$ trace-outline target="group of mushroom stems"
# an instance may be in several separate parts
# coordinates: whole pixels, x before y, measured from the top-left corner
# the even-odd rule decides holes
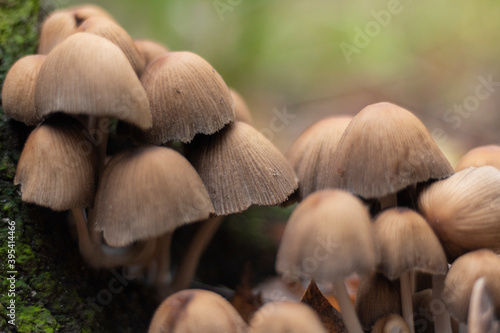
[[[240,213],[252,205],[267,206],[299,202],[289,219],[276,257],[276,269],[286,284],[307,284],[312,280],[336,296],[347,332],[454,332],[487,333],[498,332],[500,306],[500,258],[494,253],[500,250],[500,158],[500,146],[477,147],[465,155],[454,170],[423,124],[410,112],[389,102],[369,105],[353,117],[336,115],[313,124],[291,145],[285,156],[253,127],[249,110],[240,96],[229,88],[211,65],[195,53],[170,51],[164,46],[148,40],[134,41],[106,11],[91,4],[53,12],[41,25],[38,54],[20,58],[8,72],[1,94],[5,115],[34,127],[26,142],[17,167],[15,184],[19,184],[23,200],[59,211],[70,211],[69,218],[76,227],[80,252],[88,264],[96,268],[128,267],[129,272],[154,284],[162,297],[170,295],[159,307],[151,323],[150,332],[327,332],[318,315],[305,304],[281,301],[267,304],[255,312],[248,325],[227,301],[211,291],[186,290],[195,273],[198,261],[225,215]],[[172,271],[170,260],[171,241],[175,228],[199,221],[199,227],[178,267]],[[362,277],[353,304],[346,290],[344,280],[353,275]],[[418,316],[424,308],[427,313],[425,329]],[[121,138],[118,148],[108,149],[115,138]]]

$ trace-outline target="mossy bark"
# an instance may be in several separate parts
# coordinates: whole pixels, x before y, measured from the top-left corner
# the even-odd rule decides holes
[[[73,229],[67,221],[66,213],[56,213],[50,210],[21,202],[19,190],[13,185],[16,165],[25,141],[32,128],[7,118],[0,107],[0,232],[1,236],[0,251],[1,288],[0,305],[0,332],[145,332],[158,302],[151,291],[135,281],[126,279],[120,270],[110,271],[97,271],[88,267],[80,257]],[[7,71],[15,61],[25,55],[35,53],[40,19],[51,9],[41,7],[38,0],[0,0],[0,81],[2,85]],[[11,325],[7,307],[11,299],[15,299],[15,326]],[[9,225],[15,223],[15,243],[9,247]],[[8,250],[15,250],[15,268],[8,267]],[[15,275],[15,297],[9,297],[10,280],[6,278]],[[14,269],[16,274],[6,273]]]

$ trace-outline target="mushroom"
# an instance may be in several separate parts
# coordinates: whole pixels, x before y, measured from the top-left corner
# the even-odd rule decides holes
[[[459,161],[454,171],[460,171],[469,167],[477,167],[489,165],[500,169],[500,146],[496,145],[487,145],[474,148],[467,152]]]
[[[410,333],[408,326],[404,320],[400,315],[394,314],[390,314],[378,320],[374,326],[371,332],[374,333]]]
[[[5,115],[28,125],[35,125],[41,122],[42,118],[37,115],[34,104],[35,86],[36,80],[41,66],[45,59],[45,55],[29,55],[17,60],[9,70],[5,79],[2,90],[2,104]]]
[[[452,265],[445,280],[444,297],[445,304],[451,316],[464,324],[467,320],[469,309],[469,305],[474,284],[480,277],[484,277],[486,285],[485,289],[491,295],[495,310],[496,317],[500,315],[500,259],[496,254],[489,250],[484,249],[467,253],[457,259]]]
[[[433,179],[441,179],[453,175],[453,168],[440,150],[423,124],[410,112],[400,107],[390,103],[378,103],[367,106],[352,119],[341,138],[336,150],[332,157],[333,163],[329,169],[318,175],[318,182],[320,188],[337,188],[349,191],[366,199],[376,198],[385,201],[381,206],[396,206],[395,193],[411,185]]]
[[[369,215],[361,201],[349,193],[338,190],[322,190],[309,195],[305,200],[301,202],[293,212],[288,222],[277,254],[276,265],[276,270],[286,279],[294,281],[314,278],[318,282],[331,284],[340,306],[345,325],[350,333],[363,331],[355,312],[344,283],[344,279],[353,273],[357,273],[362,276],[374,271],[378,256]]]
[[[341,137],[352,118],[349,116],[334,116],[319,121],[311,126],[301,134],[289,148],[286,154],[287,158],[293,167],[299,179],[299,185],[298,196],[301,199],[323,187],[318,182],[321,175],[329,173],[333,162],[333,156]]]
[[[414,332],[412,301],[411,271],[420,271],[438,276],[433,281],[433,285],[436,289],[436,295],[441,295],[441,282],[448,269],[446,256],[438,239],[424,219],[417,213],[407,208],[390,208],[381,213],[376,219],[374,223],[375,234],[380,248],[380,262],[377,269],[391,280],[400,278],[401,300],[403,317],[411,331]],[[438,325],[443,324],[439,331],[451,333],[449,317],[434,321]]]
[[[298,302],[283,301],[279,302],[270,302],[259,308],[252,317],[249,324],[250,328],[249,332],[254,333],[267,333],[271,332],[276,333],[325,333],[327,332],[317,314],[308,305]]]
[[[153,317],[149,328],[148,333],[158,333],[162,332],[177,333],[219,333],[224,332],[245,333],[249,329],[243,320],[229,302],[216,293],[204,290],[192,289],[180,291],[170,296],[162,302],[156,311]]]
[[[159,56],[165,53],[169,52],[167,47],[157,42],[145,39],[139,40],[134,40],[134,43],[145,61],[146,66]]]
[[[497,333],[500,328],[498,320],[495,317],[495,308],[491,297],[486,289],[486,278],[482,277],[475,282],[472,290],[469,307],[468,318],[468,333]]]
[[[244,122],[250,125],[253,125],[253,122],[251,113],[245,101],[241,95],[236,91],[234,89],[230,89],[230,93],[233,101],[234,103],[235,117],[235,121],[239,121]]]
[[[500,191],[500,170],[490,166],[484,166],[476,168],[469,168],[458,172],[450,178],[435,182],[423,190],[418,199],[419,209],[442,243],[450,263],[459,256],[469,251],[482,248],[489,248],[495,251],[500,250],[500,203],[499,199]]]

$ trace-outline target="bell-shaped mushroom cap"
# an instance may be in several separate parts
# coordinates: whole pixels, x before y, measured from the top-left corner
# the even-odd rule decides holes
[[[313,193],[301,202],[293,212],[287,224],[277,255],[276,270],[286,278],[292,280],[302,280],[313,278],[319,282],[329,282],[341,280],[353,273],[364,275],[373,271],[378,258],[373,231],[368,212],[359,199],[346,192],[338,190],[324,190]]]
[[[223,332],[240,333],[244,333],[248,331],[248,327],[240,316],[230,303],[219,295],[211,291],[192,289],[179,291],[165,299],[156,311],[149,328],[148,333],[196,333],[200,332],[207,333],[219,333]]]
[[[373,333],[410,333],[410,330],[407,325],[403,318],[399,315],[395,314],[390,314],[378,320],[371,331]]]
[[[38,115],[44,117],[52,113],[59,112],[74,114],[84,114],[99,117],[114,117],[145,129],[152,126],[152,119],[146,94],[138,78],[124,54],[116,45],[106,39],[90,33],[76,33],[57,46],[46,58],[40,70],[35,91],[35,107]]]
[[[499,332],[499,323],[495,317],[495,310],[493,302],[486,289],[486,279],[482,277],[475,282],[472,290],[469,307],[468,316],[468,325],[470,333],[495,333]]]
[[[401,299],[399,291],[399,284],[389,280],[383,275],[379,273],[374,273],[362,279],[361,280],[356,294],[355,305],[355,309],[363,329],[369,331],[370,331],[375,323],[381,318],[392,313],[397,314],[401,314]]]
[[[153,117],[153,127],[144,133],[144,140],[153,144],[161,144],[173,140],[178,140],[186,143],[191,141],[197,133],[212,134],[218,131],[234,120],[234,106],[228,88],[222,78],[209,63],[199,56],[190,52],[169,52],[158,57],[148,65],[141,79],[149,100]]]
[[[146,66],[159,56],[165,53],[169,52],[168,48],[161,44],[154,41],[144,39],[142,40],[134,40],[134,43],[145,61]]]
[[[244,122],[250,125],[253,123],[251,113],[246,103],[241,95],[233,89],[230,89],[230,93],[234,103],[235,117],[235,121],[239,121]]]
[[[100,7],[94,4],[84,4],[68,8],[67,11],[74,15],[77,22],[82,22],[87,19],[91,17],[97,17],[95,16],[104,17],[113,20],[115,19],[107,11]]]
[[[60,211],[91,206],[95,192],[97,172],[97,152],[89,140],[90,136],[84,127],[76,120],[70,117],[54,116],[34,129],[28,138],[19,160],[14,183],[21,184],[22,200]]]
[[[301,303],[285,301],[279,302],[270,302],[261,307],[252,317],[249,324],[251,333],[267,333],[271,332],[276,333],[325,333],[327,332],[317,314],[308,305]]]
[[[301,199],[321,188],[319,181],[322,175],[330,173],[333,162],[333,156],[341,137],[352,118],[349,116],[334,116],[318,121],[301,134],[289,148],[285,155],[292,165],[299,179],[299,196]]]
[[[395,193],[409,185],[433,179],[440,179],[453,174],[453,168],[440,150],[423,124],[411,112],[390,103],[378,103],[366,107],[355,116],[346,129],[338,145],[333,158],[333,164],[329,172],[325,173],[318,178],[318,184],[324,188],[338,188],[349,191],[366,199],[382,197],[389,194]]]
[[[106,165],[98,188],[95,205],[97,229],[103,231],[103,235],[108,244],[112,246],[126,246],[135,241],[159,236],[184,224],[208,218],[214,210],[207,192],[200,178],[194,169],[184,157],[172,149],[161,147],[144,147],[115,155]]]
[[[45,58],[45,55],[29,55],[18,60],[9,70],[5,79],[2,91],[2,103],[5,115],[28,125],[36,125],[42,120],[36,113],[34,104],[35,86],[36,80],[41,66]]]
[[[500,316],[500,258],[496,254],[489,250],[478,250],[466,254],[458,258],[451,266],[445,280],[445,287],[443,293],[443,300],[451,316],[462,322],[466,322],[469,310],[469,304],[473,287],[478,278],[484,277],[486,281],[486,291],[491,295],[495,308],[496,315]]]
[[[216,215],[226,215],[244,211],[253,204],[270,206],[283,203],[298,186],[295,174],[287,161],[274,145],[259,132],[249,125],[241,122],[235,122],[214,135],[197,137],[188,148],[188,158],[200,175],[207,188],[215,208]]]
[[[104,38],[112,42],[120,48],[127,58],[137,75],[140,77],[145,67],[145,61],[136,46],[133,40],[126,31],[112,20],[101,16],[95,16],[87,19],[80,25],[77,31],[80,32],[85,32],[94,34]]]
[[[380,271],[391,280],[398,278],[402,273],[413,270],[431,274],[442,275],[446,274],[448,267],[446,256],[439,240],[422,216],[412,210],[405,208],[392,208],[384,211],[378,216],[373,224],[378,245],[380,249],[380,261],[378,269]]]
[[[487,146],[482,146],[472,149],[463,156],[459,161],[455,169],[457,172],[469,167],[492,166],[500,170],[500,146],[496,145],[485,145]]]
[[[500,171],[490,165],[477,168],[469,168],[458,172],[449,178],[433,183],[420,194],[418,201],[420,210],[440,240],[444,247],[449,260],[453,260],[467,251],[483,248],[489,248],[499,252],[500,245]]]

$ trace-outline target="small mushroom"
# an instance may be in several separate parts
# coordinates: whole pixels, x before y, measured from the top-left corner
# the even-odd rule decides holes
[[[248,327],[240,316],[230,303],[216,293],[204,290],[191,289],[178,292],[170,296],[162,302],[156,311],[153,317],[149,328],[148,333],[196,333],[200,332],[207,333],[219,333],[223,332],[240,333],[244,333],[248,331]]]
[[[169,52],[167,47],[157,42],[145,39],[141,39],[139,40],[134,40],[134,43],[145,61],[146,66],[159,56],[165,53]]]
[[[252,317],[249,324],[250,328],[249,332],[254,333],[325,333],[327,332],[317,314],[308,305],[298,302],[282,301],[280,302],[270,302],[259,308]]]
[[[230,93],[234,103],[235,115],[235,121],[239,121],[244,122],[250,125],[254,125],[251,123],[253,123],[252,116],[247,104],[246,103],[242,96],[236,91],[234,89],[230,89]]]
[[[489,165],[500,169],[500,146],[496,145],[487,145],[474,148],[467,152],[459,161],[455,169],[456,172],[460,171],[469,167],[477,167]]]
[[[374,326],[371,332],[374,333],[410,333],[408,326],[404,320],[400,315],[394,314],[390,314],[378,320]]]

